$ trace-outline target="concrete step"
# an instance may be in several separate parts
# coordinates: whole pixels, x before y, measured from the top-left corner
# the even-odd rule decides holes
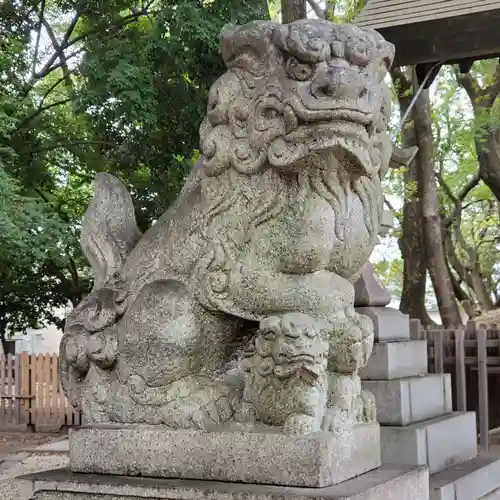
[[[363,380],[363,388],[373,393],[377,406],[377,419],[381,425],[404,426],[444,415],[452,412],[451,374],[428,374],[428,375],[390,380]]]
[[[388,307],[372,307],[357,307],[356,311],[371,318],[374,325],[374,332],[376,341],[382,342],[398,340],[403,341],[410,340],[410,323],[409,316],[400,312],[399,310]]]
[[[389,342],[374,343],[373,351],[366,367],[360,370],[360,375],[362,379],[371,380],[389,380],[428,374],[427,342],[424,340],[413,340],[411,341]]]
[[[478,500],[487,498],[494,499],[496,494],[500,494],[498,490],[500,487],[500,457],[487,455],[485,456],[479,456],[467,461],[453,466],[430,476],[430,486],[431,500]]]
[[[474,412],[455,412],[444,416],[402,427],[398,426],[381,426],[381,437],[382,463],[417,465],[428,465],[431,474],[436,473],[461,462],[474,458],[477,454],[476,416]]]
[[[500,500],[500,488],[482,497],[481,498],[480,500]]]
[[[429,480],[428,469],[421,467],[416,468],[383,465],[377,469],[332,487],[318,489],[314,488],[298,488],[294,487],[199,480],[165,479],[126,476],[71,473],[68,469],[51,470],[16,478],[16,484],[23,485],[22,498],[29,498],[33,500],[120,500],[148,500],[190,499],[221,500],[270,500],[274,499],[295,500],[429,500]],[[9,495],[1,498],[15,498]]]

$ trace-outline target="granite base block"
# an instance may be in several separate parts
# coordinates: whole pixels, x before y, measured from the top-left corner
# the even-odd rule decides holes
[[[356,311],[371,318],[373,322],[375,339],[377,342],[398,341],[410,340],[410,325],[409,316],[400,312],[401,311],[388,307],[372,307],[356,307]]]
[[[391,380],[363,380],[363,388],[371,392],[375,396],[377,411],[377,419],[381,425],[404,426],[429,419],[435,418],[452,412],[451,374],[429,374],[423,376],[403,378]]]
[[[473,458],[477,455],[477,445],[476,416],[474,412],[455,412],[450,414],[403,427],[395,426],[385,426],[381,427],[382,449],[382,458],[384,463],[415,465],[428,465],[431,475],[460,463]]]
[[[31,500],[137,500],[141,499],[160,500],[324,500],[429,500],[429,477],[427,467],[384,466],[378,469],[338,485],[325,488],[304,488],[188,480],[144,478],[117,476],[104,476],[88,474],[76,474],[64,469],[39,473],[20,478],[31,487]]]
[[[274,433],[226,432],[210,432],[183,430],[172,431],[159,426],[104,426],[82,427],[70,433],[70,467],[73,472],[223,481],[307,487],[324,487],[334,485],[379,467],[381,463],[380,430],[378,424],[358,425],[341,433],[323,433],[307,436],[297,436]]]
[[[451,467],[431,476],[430,479],[430,494],[432,500],[500,500],[500,458],[496,456],[481,455],[474,458]]]
[[[411,340],[413,341],[389,342],[374,343],[372,356],[369,358],[367,366],[361,369],[359,373],[362,379],[369,380],[391,380],[401,378],[426,375],[428,371],[427,342],[424,340]]]

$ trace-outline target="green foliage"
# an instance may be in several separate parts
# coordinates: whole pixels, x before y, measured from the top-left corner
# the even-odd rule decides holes
[[[78,92],[80,109],[88,116],[93,135],[107,142],[100,152],[108,170],[120,172],[132,188],[141,214],[140,225],[144,228],[168,206],[176,196],[191,165],[192,153],[198,146],[198,128],[205,113],[205,103],[210,86],[225,70],[219,54],[218,37],[220,30],[226,22],[243,23],[251,19],[269,17],[264,11],[265,1],[223,0],[208,2],[183,1],[165,1],[157,3],[155,16],[130,25],[111,40],[95,38],[88,43],[88,50],[81,68],[82,86]]]
[[[327,19],[337,23],[351,23],[354,19],[361,11],[365,6],[368,0],[326,0],[325,4],[326,8],[325,11]]]
[[[377,274],[381,279],[384,286],[388,290],[392,297],[401,297],[403,280],[403,260],[400,258],[390,258],[386,257],[380,260],[379,260],[373,264],[375,270]]]
[[[62,256],[59,245],[67,236],[67,228],[41,200],[22,195],[20,184],[7,174],[0,164],[0,291],[0,333],[2,337],[10,332],[22,331],[29,327],[36,327],[45,320],[55,321],[53,308],[65,305],[68,301],[59,279],[46,274],[46,267],[60,265]]]

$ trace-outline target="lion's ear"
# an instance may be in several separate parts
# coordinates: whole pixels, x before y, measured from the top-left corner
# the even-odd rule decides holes
[[[268,55],[271,49],[273,34],[276,29],[276,24],[266,21],[256,21],[242,26],[226,25],[221,32],[220,39],[220,48],[223,59],[228,69],[239,68],[255,75],[261,75],[267,69]]]

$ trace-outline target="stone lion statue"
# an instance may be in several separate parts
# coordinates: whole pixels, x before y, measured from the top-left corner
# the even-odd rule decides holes
[[[251,414],[254,420],[285,432],[304,434],[320,428],[334,430],[336,423],[374,420],[373,398],[362,392],[357,372],[370,356],[373,340],[372,321],[355,313],[353,283],[375,246],[382,215],[381,180],[391,160],[392,146],[386,130],[390,112],[390,96],[384,80],[393,58],[395,48],[374,31],[320,20],[304,20],[285,25],[258,21],[242,26],[228,26],[221,34],[221,53],[228,70],[211,86],[206,115],[200,128],[201,159],[191,173],[175,204],[142,236],[137,227],[131,198],[120,181],[108,174],[97,174],[95,194],[82,223],[81,243],[95,276],[94,289],[69,315],[61,345],[61,378],[70,402],[82,409],[86,423],[108,422],[162,424],[173,428],[218,429]],[[263,340],[282,346],[292,330],[294,349],[301,349],[311,341],[322,352],[313,360],[304,352],[300,366],[291,369],[291,354],[266,377],[270,384],[268,398],[264,397],[254,373],[263,373],[263,351],[248,364],[248,350]]]

